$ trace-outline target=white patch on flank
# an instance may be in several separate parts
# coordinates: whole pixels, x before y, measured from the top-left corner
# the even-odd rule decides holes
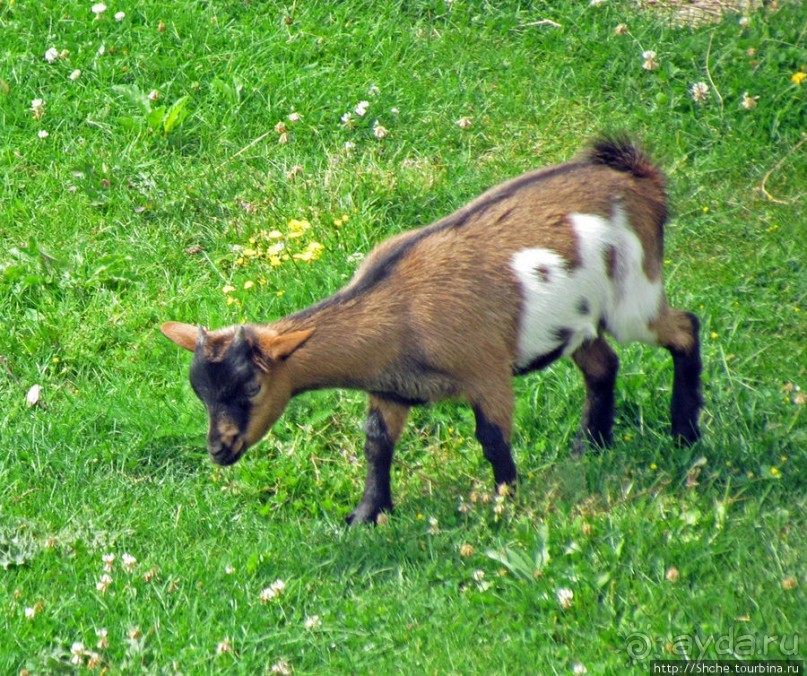
[[[639,239],[630,227],[624,211],[617,205],[610,218],[587,214],[569,214],[569,221],[577,236],[581,266],[573,270],[567,270],[567,261],[557,253],[545,248],[532,248],[519,251],[513,256],[511,267],[522,286],[523,306],[519,329],[517,367],[524,368],[538,358],[560,347],[563,342],[561,331],[568,330],[571,334],[562,354],[569,355],[584,342],[597,336],[599,323],[603,321],[607,330],[620,342],[639,341],[656,344],[656,337],[647,324],[658,315],[663,295],[661,279],[653,283],[647,279],[642,268],[644,254]],[[614,280],[609,278],[606,266],[607,252],[612,246],[616,253]],[[587,306],[587,312],[581,312],[581,305]]]

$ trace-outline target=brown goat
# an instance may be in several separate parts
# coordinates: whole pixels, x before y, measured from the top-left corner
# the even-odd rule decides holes
[[[619,359],[603,336],[607,332],[619,341],[641,341],[669,349],[674,365],[671,412],[673,437],[688,444],[699,438],[698,417],[701,408],[699,326],[696,316],[668,307],[662,284],[663,228],[667,213],[663,176],[644,153],[626,139],[597,140],[580,159],[519,177],[493,188],[453,214],[429,226],[400,234],[377,246],[346,287],[316,305],[266,325],[243,325],[210,331],[174,321],[162,325],[163,334],[194,354],[189,377],[209,416],[208,452],[215,463],[231,465],[267,432],[293,396],[316,388],[360,388],[369,393],[369,414],[365,425],[368,472],[363,498],[347,522],[374,522],[381,511],[391,510],[390,471],[394,448],[411,406],[460,397],[474,408],[477,438],[491,464],[497,486],[517,481],[510,444],[513,407],[512,376],[542,368],[568,354],[582,371],[587,393],[579,439],[603,447],[612,440],[614,391]]]

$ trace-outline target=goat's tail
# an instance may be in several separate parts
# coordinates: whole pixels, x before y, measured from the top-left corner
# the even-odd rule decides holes
[[[593,164],[604,165],[613,169],[629,173],[638,178],[647,179],[656,184],[657,188],[664,189],[665,181],[663,173],[647,153],[626,134],[603,135],[595,138],[584,155],[584,159]]]

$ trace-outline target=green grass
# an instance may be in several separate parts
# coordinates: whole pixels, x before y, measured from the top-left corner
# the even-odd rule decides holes
[[[652,657],[805,657],[805,423],[805,221],[807,85],[793,76],[807,68],[804,7],[783,0],[779,9],[694,28],[672,26],[659,14],[637,12],[633,3],[374,2],[220,3],[186,0],[134,3],[119,23],[114,3],[97,22],[87,2],[0,2],[0,535],[0,672],[70,670],[70,646],[79,641],[112,672],[267,672],[282,659],[297,673],[570,673],[576,663],[601,674],[646,671]],[[667,288],[673,303],[702,317],[705,397],[703,442],[677,450],[667,436],[671,365],[665,354],[637,347],[621,348],[616,445],[601,456],[569,457],[582,400],[580,376],[567,362],[519,381],[514,453],[524,481],[512,502],[483,502],[493,477],[473,437],[471,412],[454,403],[416,411],[402,440],[393,473],[397,510],[383,527],[346,530],[342,521],[361,496],[363,396],[348,392],[313,392],[294,401],[268,438],[231,469],[217,469],[204,457],[205,413],[187,383],[188,356],[160,336],[159,323],[173,318],[212,326],[277,318],[334,291],[350,277],[358,255],[394,232],[433,221],[504,178],[570,157],[590,134],[627,128],[645,140],[668,170],[674,218],[667,231]],[[261,232],[286,231],[292,218],[311,223],[302,238],[286,240],[292,254],[322,243],[319,259],[268,262]],[[106,593],[97,590],[107,552],[118,555]],[[364,99],[370,110],[349,129],[339,119]],[[697,105],[688,91],[698,80],[709,83],[709,99]],[[263,604],[260,593],[280,578],[286,593]],[[642,50],[655,50],[658,70],[643,70]],[[70,53],[49,64],[43,56],[50,46]],[[25,393],[39,384],[40,402],[29,408]],[[560,588],[574,592],[568,609],[556,599]],[[130,574],[121,565],[124,552],[138,559]],[[742,107],[743,93],[760,97],[750,111]],[[44,99],[44,115],[34,120],[33,99]],[[108,647],[96,648],[99,629],[107,629]],[[273,128],[285,119],[288,144]],[[561,27],[527,25],[548,17]],[[375,120],[390,133],[375,139]]]

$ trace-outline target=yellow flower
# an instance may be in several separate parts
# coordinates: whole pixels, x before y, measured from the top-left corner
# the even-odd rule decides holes
[[[302,253],[294,254],[293,259],[307,262],[311,262],[320,258],[325,246],[317,242],[310,242]]]
[[[222,292],[225,294],[229,294],[235,291],[236,289],[235,287],[229,284],[227,284],[222,288]]]
[[[246,281],[243,286],[244,290],[248,290],[254,287],[254,282],[252,281]]]
[[[288,237],[295,238],[302,236],[310,227],[310,223],[305,220],[291,219],[288,224]]]
[[[775,467],[771,467],[770,470],[770,474],[775,477],[779,477],[781,473],[779,469]]]
[[[800,71],[793,74],[790,79],[793,84],[799,85],[803,83],[807,77],[807,72]]]
[[[283,237],[283,235],[279,230],[275,229],[273,230],[272,230],[267,233],[262,233],[266,238],[273,239],[279,239]]]

